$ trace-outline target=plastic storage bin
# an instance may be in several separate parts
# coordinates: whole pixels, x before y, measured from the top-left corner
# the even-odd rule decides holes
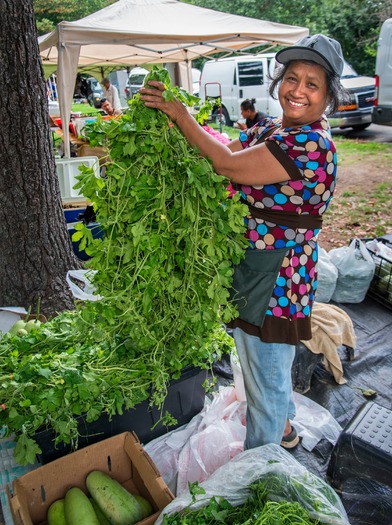
[[[76,175],[80,175],[79,167],[82,165],[93,168],[95,172],[96,177],[100,176],[98,157],[94,156],[87,157],[73,158],[67,158],[55,159],[57,175],[59,180],[60,187],[60,191],[63,202],[78,201],[86,201],[85,197],[77,190],[73,189],[77,182]]]
[[[172,380],[168,387],[168,393],[161,411],[154,407],[149,407],[149,400],[140,403],[132,409],[124,411],[122,415],[114,415],[110,421],[108,415],[104,414],[95,422],[87,423],[83,417],[79,417],[79,435],[78,445],[79,449],[123,432],[135,432],[141,443],[146,443],[189,422],[192,418],[202,410],[205,400],[205,391],[204,384],[208,371],[193,367],[185,369],[178,380]],[[36,433],[34,437],[43,452],[37,457],[42,465],[71,452],[71,446],[67,444],[54,445],[54,432],[51,428]],[[159,421],[166,410],[177,420],[177,424],[168,428]]]
[[[85,251],[80,249],[80,241],[73,241],[72,236],[76,231],[74,227],[75,223],[68,223],[67,226],[68,232],[71,238],[72,245],[74,253],[79,259],[83,260],[87,260],[90,258]],[[104,233],[100,226],[99,222],[94,222],[87,225],[87,228],[91,230],[93,238],[103,238]]]
[[[74,208],[64,209],[64,215],[67,223],[73,223],[78,221],[79,215],[83,214],[87,208],[83,207],[77,207],[79,208]]]
[[[352,478],[363,478],[372,480],[392,487],[392,411],[373,402],[366,402],[359,410],[342,432],[332,452],[327,471],[327,478],[331,485],[341,491],[344,482]]]

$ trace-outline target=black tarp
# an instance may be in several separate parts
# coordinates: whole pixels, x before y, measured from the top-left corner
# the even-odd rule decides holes
[[[347,353],[343,348],[339,352],[347,383],[339,386],[321,364],[317,365],[312,376],[311,387],[305,395],[328,410],[343,428],[343,432],[351,420],[362,408],[365,402],[371,402],[362,394],[362,390],[374,390],[378,393],[371,401],[385,408],[392,410],[392,311],[372,299],[367,297],[361,304],[336,304],[351,317],[357,339],[357,345],[354,351],[354,359],[349,361]],[[361,469],[358,462],[358,477],[351,477],[347,479],[339,493],[352,525],[392,525],[392,469],[390,473],[390,486],[378,482],[376,474],[370,478],[368,469]],[[311,471],[326,479],[327,470],[333,447],[323,439],[310,454],[300,446],[292,454]],[[386,459],[392,461],[392,447]]]
[[[332,376],[321,363],[316,363],[311,377],[310,388],[304,395],[328,410],[344,430],[350,422],[363,408],[365,403],[374,403],[392,411],[392,310],[367,296],[364,301],[358,304],[335,304],[346,312],[352,320],[358,344],[354,350],[354,358],[350,359],[349,352],[343,347],[338,349],[347,383],[342,385],[337,384]],[[392,525],[392,468],[390,474],[390,484],[380,483],[376,474],[359,466],[357,476],[347,478],[337,491],[341,498],[349,518],[351,525]],[[291,452],[297,460],[312,472],[329,483],[327,472],[332,452],[334,447],[324,438],[310,453],[300,445]],[[378,393],[371,401],[362,392],[371,389]],[[387,457],[386,468],[392,465],[392,446]],[[223,378],[229,374],[227,363],[223,363]],[[356,452],[354,447],[350,452],[344,451],[354,457]],[[215,370],[219,375],[219,365]],[[392,433],[388,438],[392,440]]]

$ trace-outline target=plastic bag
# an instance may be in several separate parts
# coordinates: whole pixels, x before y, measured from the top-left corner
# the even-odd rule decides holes
[[[89,276],[94,275],[95,271],[93,270],[69,270],[66,276],[66,280],[71,290],[74,297],[81,300],[88,300],[95,301],[101,298],[99,295],[95,295],[95,289],[90,280],[89,281]]]
[[[206,403],[202,411],[191,420],[186,427],[156,439],[146,444],[144,448],[156,465],[166,483],[174,494],[178,495],[188,489],[188,482],[205,481],[217,468],[231,460],[235,455],[242,451],[246,433],[245,420],[246,405],[237,401],[234,388],[230,387],[220,388],[219,393],[215,394],[211,403]]]
[[[336,287],[338,276],[338,270],[332,261],[330,256],[326,250],[320,247],[318,255],[318,276],[316,294],[316,302],[327,303],[331,300]]]
[[[208,480],[200,484],[207,493],[195,496],[196,501],[191,506],[192,498],[188,491],[182,494],[167,505],[156,521],[156,525],[161,525],[164,514],[171,514],[179,511],[185,507],[197,508],[207,504],[208,500],[213,497],[224,497],[234,506],[244,503],[250,493],[249,487],[252,483],[269,476],[279,481],[279,491],[271,495],[271,499],[285,499],[289,501],[298,501],[309,513],[311,518],[330,525],[349,525],[346,512],[336,492],[320,478],[310,472],[296,460],[292,455],[276,444],[270,444],[242,452],[230,461],[215,471]]]
[[[338,269],[338,277],[335,290],[332,297],[333,301],[344,303],[359,303],[363,301],[373,278],[375,270],[375,263],[363,242],[359,239],[353,239],[348,247],[343,247],[330,250],[329,255],[332,261]]]
[[[293,422],[299,436],[302,437],[301,445],[306,450],[311,452],[321,439],[326,439],[333,445],[335,445],[340,435],[342,428],[338,422],[333,417],[329,411],[309,398],[294,391],[294,401],[296,408],[296,415]]]

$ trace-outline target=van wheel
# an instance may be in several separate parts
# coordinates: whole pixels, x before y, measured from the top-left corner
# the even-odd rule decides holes
[[[216,124],[220,124],[220,122],[225,126],[232,127],[233,123],[230,119],[229,115],[226,109],[223,106],[222,111],[222,115],[220,115],[220,112],[219,108],[213,110],[212,117],[212,122]]]

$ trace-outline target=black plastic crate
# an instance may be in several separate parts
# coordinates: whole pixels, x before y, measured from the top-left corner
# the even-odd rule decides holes
[[[388,247],[392,249],[392,235],[387,235],[385,236],[373,239],[361,239],[365,244],[375,263],[375,272],[367,294],[369,296],[381,303],[384,306],[392,310],[392,259],[389,260],[373,251],[368,245],[369,241],[373,241],[380,242]]]
[[[372,402],[364,403],[341,433],[332,451],[327,471],[327,479],[332,486],[338,490],[344,490],[344,484],[353,479],[369,479],[383,484],[392,487],[392,410]]]
[[[110,421],[108,415],[104,414],[97,420],[93,422],[87,422],[83,416],[78,417],[78,430],[80,435],[78,439],[78,449],[82,448],[112,436],[125,432],[135,432],[141,443],[145,444],[154,439],[189,422],[192,418],[202,410],[205,400],[205,390],[204,383],[207,377],[207,371],[199,368],[189,367],[183,371],[179,379],[173,380],[169,383],[167,395],[162,410],[159,410],[155,407],[149,407],[149,400],[140,403],[130,410],[125,410],[122,415],[113,415]],[[34,438],[43,452],[36,457],[41,464],[45,464],[73,451],[70,444],[54,444],[55,433],[51,427],[35,433]],[[167,411],[177,420],[177,424],[168,428],[160,422],[161,416]]]

